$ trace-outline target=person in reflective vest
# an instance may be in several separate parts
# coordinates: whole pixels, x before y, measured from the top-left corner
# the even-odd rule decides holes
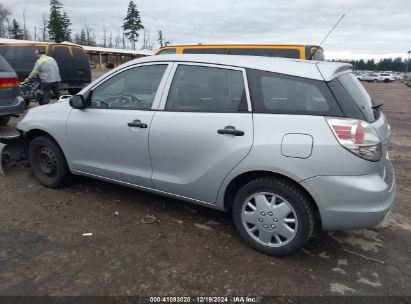
[[[36,50],[34,55],[38,58],[31,73],[25,80],[25,82],[29,82],[35,77],[39,77],[41,81],[41,89],[44,93],[43,98],[39,101],[40,105],[48,104],[50,102],[51,92],[52,90],[54,95],[58,100],[60,94],[59,89],[59,84],[61,80],[59,68],[55,59],[49,56],[45,55],[45,52],[41,50]]]

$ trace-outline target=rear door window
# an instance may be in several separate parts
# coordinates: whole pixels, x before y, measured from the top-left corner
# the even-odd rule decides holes
[[[371,98],[366,90],[357,78],[351,73],[346,74],[342,75],[337,78],[340,83],[351,97],[354,102],[358,107],[368,122],[373,122],[377,117],[376,113],[372,108],[373,104]]]
[[[259,113],[291,114],[308,115],[327,115],[342,116],[342,112],[329,90],[324,82],[308,79],[280,74],[249,69],[247,72],[250,85],[250,89],[254,112]]]
[[[213,67],[189,65],[179,65],[176,71],[169,93],[166,105],[166,110],[173,111],[202,112],[241,112],[248,111],[247,100],[245,95],[243,74],[242,71]]]

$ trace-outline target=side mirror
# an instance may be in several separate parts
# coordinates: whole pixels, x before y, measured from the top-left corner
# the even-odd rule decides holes
[[[69,102],[70,106],[76,109],[84,109],[86,107],[86,103],[84,97],[81,95],[73,95],[75,96],[71,96]]]

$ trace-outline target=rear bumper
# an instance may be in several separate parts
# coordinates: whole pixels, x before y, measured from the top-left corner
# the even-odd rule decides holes
[[[0,106],[0,116],[9,116],[14,114],[23,113],[25,110],[26,103],[25,103],[24,99],[20,96],[16,97],[15,98],[15,102],[14,102],[10,105]]]
[[[321,218],[322,226],[323,230],[338,230],[367,228],[380,224],[390,212],[395,198],[396,188],[395,174],[391,163],[387,162],[383,177],[376,173],[371,175],[353,176],[320,176],[311,178],[301,182],[302,186],[306,188],[312,195],[318,206]]]

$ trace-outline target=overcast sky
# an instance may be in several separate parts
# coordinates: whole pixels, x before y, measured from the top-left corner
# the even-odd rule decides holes
[[[241,1],[243,0],[135,0],[141,15],[144,26],[149,29],[152,42],[157,42],[157,31],[162,30],[166,39],[171,40],[173,44],[202,43],[283,43],[318,44],[342,15],[347,15],[323,45],[327,58],[376,58],[398,56],[405,56],[411,48],[411,8],[409,0],[378,1],[374,0],[295,0],[291,1],[267,0]],[[87,22],[94,27],[97,37],[101,39],[103,26],[115,36],[121,32],[121,26],[127,10],[128,0],[61,0],[72,22],[73,33],[78,33]],[[49,0],[1,0],[4,6],[12,11],[12,16],[22,23],[22,11],[26,7],[26,22],[34,34],[34,26],[41,27],[41,18],[44,13],[49,14]]]

